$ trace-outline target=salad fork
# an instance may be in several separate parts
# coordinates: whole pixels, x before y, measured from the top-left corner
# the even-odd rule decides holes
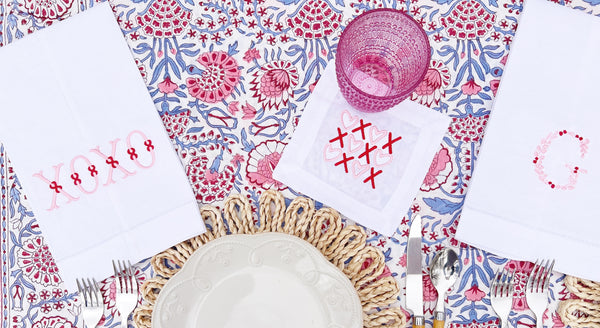
[[[513,289],[514,291],[513,273],[506,268],[501,271],[497,272],[490,284],[490,297],[492,306],[498,317],[501,323],[502,328],[508,328],[508,317],[512,307]]]
[[[115,275],[116,296],[115,297],[116,308],[121,316],[121,328],[127,328],[128,318],[137,305],[138,301],[138,281],[131,267],[131,263],[117,260],[118,261],[113,260],[113,267]]]
[[[526,296],[527,302],[530,308],[534,313],[536,318],[536,328],[543,328],[543,315],[548,305],[548,289],[550,281],[550,278],[554,264],[554,260],[542,260],[540,261],[536,261],[534,268],[531,272],[526,287]]]
[[[85,279],[76,279],[76,283],[78,287],[79,294],[83,299],[83,308],[81,314],[82,315],[85,327],[90,328],[96,327],[103,314],[103,299],[97,283],[94,279],[90,280],[89,278]]]

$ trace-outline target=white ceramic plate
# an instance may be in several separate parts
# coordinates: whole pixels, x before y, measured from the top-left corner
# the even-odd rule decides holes
[[[160,293],[154,307],[152,322],[154,328],[302,328],[361,328],[363,323],[361,302],[353,286],[346,276],[333,265],[314,247],[302,239],[282,233],[263,233],[255,235],[231,235],[220,238],[200,247],[188,260],[181,270],[169,280]]]

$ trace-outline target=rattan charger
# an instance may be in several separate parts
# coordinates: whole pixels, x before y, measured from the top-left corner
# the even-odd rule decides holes
[[[145,282],[141,287],[142,303],[134,313],[133,320],[137,327],[152,327],[151,322],[153,307],[161,290],[170,278],[178,272],[190,256],[201,246],[223,236],[231,234],[255,234],[269,232],[277,232],[290,234],[305,240],[316,248],[334,265],[346,275],[357,291],[363,308],[363,326],[367,328],[376,327],[397,328],[406,326],[407,318],[404,312],[397,304],[399,290],[396,279],[392,276],[382,277],[385,267],[385,256],[379,249],[366,244],[366,234],[361,227],[354,225],[343,226],[339,213],[331,208],[323,207],[317,210],[313,201],[304,197],[296,197],[286,208],[284,196],[277,191],[267,190],[260,196],[258,210],[258,224],[256,226],[250,200],[240,195],[232,195],[225,201],[223,211],[211,206],[201,207],[201,213],[207,227],[207,232],[183,242],[153,257],[151,263],[156,275]]]
[[[560,301],[558,312],[564,324],[568,325],[574,328],[600,328],[600,283],[574,277],[567,275],[565,279],[565,287],[577,298]]]

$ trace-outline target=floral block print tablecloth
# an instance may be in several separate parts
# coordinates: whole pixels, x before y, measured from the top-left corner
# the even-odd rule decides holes
[[[113,0],[111,4],[152,98],[184,166],[199,203],[219,205],[229,193],[241,193],[256,201],[263,190],[274,187],[290,197],[298,195],[271,177],[272,173],[302,114],[303,109],[324,68],[334,56],[341,29],[354,17],[367,10],[382,7],[396,8],[410,13],[428,33],[432,48],[432,60],[425,78],[410,98],[450,117],[452,121],[410,211],[422,214],[425,233],[423,250],[428,264],[435,252],[449,245],[459,247],[463,270],[460,279],[449,298],[449,327],[495,327],[498,323],[488,296],[490,278],[496,269],[507,266],[518,272],[511,324],[531,328],[534,321],[526,303],[523,287],[533,264],[507,260],[460,243],[453,238],[482,137],[517,27],[523,4],[521,0],[124,0]],[[82,320],[77,317],[81,310],[75,291],[66,290],[22,189],[4,148],[0,146],[2,295],[0,300],[2,327],[82,327]],[[72,0],[0,0],[0,45],[5,45],[94,5],[94,1]],[[388,238],[371,231],[368,242],[384,251],[389,271],[404,286],[406,259],[405,252],[409,222],[407,213],[395,236]],[[558,300],[570,297],[562,282],[564,276],[554,274],[551,284],[551,310],[546,313],[546,324],[556,328],[565,326],[555,312]],[[101,322],[105,327],[114,327],[120,320],[114,306],[114,284],[110,278],[104,281],[103,292],[108,308]],[[600,14],[600,0],[558,0],[563,5],[594,14]],[[425,275],[425,299],[429,325],[437,293]],[[147,261],[135,265],[140,281],[153,274]],[[36,134],[24,127],[23,133]]]

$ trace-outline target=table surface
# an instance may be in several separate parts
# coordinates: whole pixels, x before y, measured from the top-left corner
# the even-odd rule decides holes
[[[429,263],[435,252],[448,245],[459,248],[463,269],[460,279],[448,298],[450,327],[496,327],[497,322],[488,297],[490,278],[497,269],[506,266],[517,270],[517,286],[510,320],[513,326],[531,327],[534,322],[526,304],[523,287],[533,264],[508,260],[458,242],[453,237],[482,136],[517,27],[518,18],[523,6],[522,0],[352,0],[210,0],[206,1],[154,0],[116,0],[110,2],[159,113],[182,161],[200,203],[220,205],[229,193],[248,195],[255,203],[263,190],[276,187],[291,199],[298,195],[272,178],[272,165],[277,163],[299,120],[306,102],[328,61],[334,57],[341,28],[362,11],[383,6],[401,9],[411,14],[427,31],[433,51],[431,65],[423,82],[410,98],[451,117],[452,122],[410,211],[424,216],[424,253]],[[62,284],[43,283],[55,267],[40,230],[4,148],[0,145],[1,222],[2,278],[1,327],[82,327],[76,293],[65,290]],[[0,0],[0,47],[92,6],[95,1],[51,0]],[[408,231],[407,216],[391,239],[369,231],[368,243],[384,251],[389,270],[403,289],[406,261],[404,253]],[[551,309],[545,322],[551,327],[565,327],[554,310],[559,300],[569,297],[560,274],[554,274],[551,283]],[[225,63],[204,54],[222,52],[238,63],[227,73],[241,76],[234,89],[224,88],[217,78]],[[114,284],[108,278],[103,288],[107,308],[102,322],[105,327],[114,327],[120,320],[114,305]],[[600,13],[600,0],[559,0],[561,4],[596,15]],[[426,275],[424,290],[427,321],[430,326],[437,293]],[[137,276],[142,280],[152,275],[149,261],[136,264]],[[467,8],[483,9],[483,14],[453,21]],[[462,28],[470,23],[480,26],[473,35]],[[175,17],[168,21],[159,13],[163,11]],[[306,20],[314,9],[318,19]],[[24,253],[24,247],[33,247],[37,252]],[[204,89],[220,89],[222,94],[208,92]],[[201,75],[200,69],[207,69],[211,74]]]

